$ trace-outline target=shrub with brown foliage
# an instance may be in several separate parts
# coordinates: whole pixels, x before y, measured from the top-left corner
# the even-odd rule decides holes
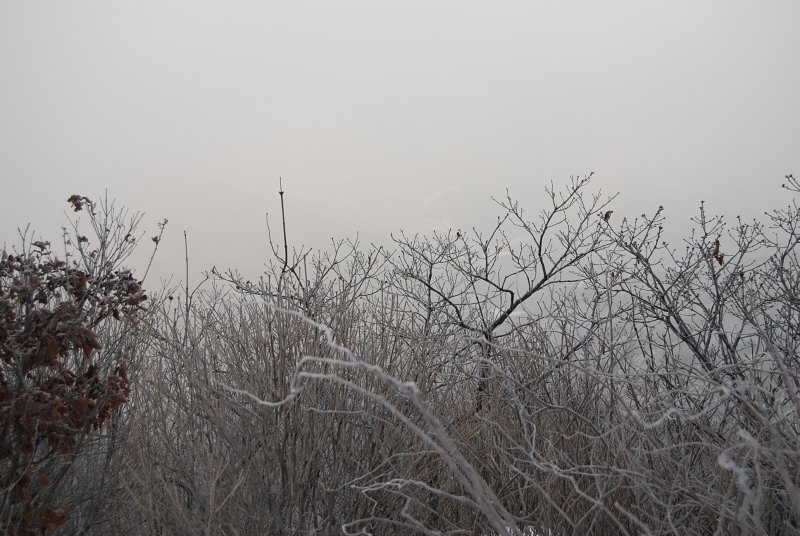
[[[147,296],[129,271],[116,269],[109,258],[104,264],[95,263],[92,269],[55,258],[48,242],[37,241],[27,245],[24,233],[22,253],[0,252],[0,531],[13,534],[46,533],[66,523],[70,506],[63,503],[58,489],[66,486],[70,466],[86,437],[99,430],[117,408],[126,402],[130,393],[124,355],[97,357],[103,346],[95,330],[106,320],[122,321],[133,317],[141,308]],[[75,196],[69,199],[77,212],[88,203],[95,219],[94,205],[86,198]],[[88,258],[102,259],[109,243],[101,240],[99,248],[86,254]],[[89,241],[81,235],[77,242],[82,245]]]

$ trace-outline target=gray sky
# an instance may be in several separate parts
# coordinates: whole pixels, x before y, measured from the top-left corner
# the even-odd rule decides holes
[[[475,2],[471,1],[167,2],[0,2],[0,173],[4,203],[0,216],[0,243],[16,243],[16,228],[30,222],[44,238],[57,239],[70,193],[99,197],[105,189],[127,207],[146,212],[145,228],[166,217],[170,220],[156,268],[159,275],[182,270],[183,230],[188,230],[193,273],[213,266],[236,267],[252,277],[266,259],[264,212],[279,226],[278,175],[285,183],[290,243],[322,247],[333,237],[361,237],[362,241],[387,242],[389,233],[488,225],[500,213],[489,197],[503,197],[506,188],[530,211],[543,207],[542,188],[551,181],[565,185],[570,176],[596,172],[594,188],[621,193],[615,214],[637,215],[663,204],[672,223],[683,226],[703,198],[715,212],[753,216],[789,201],[779,188],[785,173],[800,173],[800,2],[708,1]]]

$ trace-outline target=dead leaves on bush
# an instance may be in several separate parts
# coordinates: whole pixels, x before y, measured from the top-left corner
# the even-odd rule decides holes
[[[68,454],[75,450],[80,437],[99,429],[128,398],[130,391],[124,364],[111,365],[107,358],[102,367],[92,358],[102,347],[94,329],[106,319],[132,318],[143,306],[146,296],[140,285],[127,270],[92,275],[51,257],[48,242],[36,242],[34,251],[21,255],[1,255],[0,260],[0,431],[0,468],[0,486],[8,492],[6,504],[11,506],[11,515],[3,519],[0,531],[21,534],[46,533],[65,523],[69,514],[67,506],[42,504],[37,490],[51,485],[50,477],[41,470],[52,456]],[[78,212],[89,200],[73,195],[69,200]]]

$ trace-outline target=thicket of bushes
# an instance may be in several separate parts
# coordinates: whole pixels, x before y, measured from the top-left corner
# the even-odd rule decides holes
[[[135,243],[138,217],[74,196],[70,201],[88,215],[94,233],[87,239],[75,225],[62,263],[46,244],[24,241],[20,252],[4,252],[0,266],[0,479],[0,524],[10,533],[117,534],[772,534],[800,532],[800,361],[799,181],[786,177],[787,206],[766,215],[763,222],[724,221],[701,210],[683,245],[664,243],[662,211],[628,220],[611,211],[611,200],[588,192],[588,178],[574,179],[563,190],[548,189],[544,210],[529,216],[511,197],[497,202],[503,213],[495,228],[419,236],[396,235],[392,252],[341,241],[325,252],[290,251],[281,244],[263,277],[254,283],[215,270],[197,290],[163,289],[148,296],[122,264]]]

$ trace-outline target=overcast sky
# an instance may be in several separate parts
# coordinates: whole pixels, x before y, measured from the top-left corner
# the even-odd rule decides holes
[[[595,171],[593,188],[620,195],[614,215],[636,215],[662,204],[673,225],[684,225],[703,198],[714,212],[751,216],[789,202],[779,186],[787,173],[800,174],[800,1],[540,2],[409,1],[241,2],[170,1],[134,2],[49,2],[0,0],[0,176],[3,202],[0,214],[0,244],[16,244],[16,228],[30,222],[44,238],[57,239],[70,193],[99,197],[105,190],[129,208],[146,212],[145,229],[154,232],[157,220],[170,219],[157,267],[160,275],[182,270],[183,230],[188,232],[193,273],[215,266],[238,268],[251,277],[267,258],[265,212],[279,226],[278,176],[284,177],[290,243],[322,247],[334,236],[386,243],[390,232],[487,226],[500,212],[490,199],[509,192],[531,211],[542,207],[543,186]]]

